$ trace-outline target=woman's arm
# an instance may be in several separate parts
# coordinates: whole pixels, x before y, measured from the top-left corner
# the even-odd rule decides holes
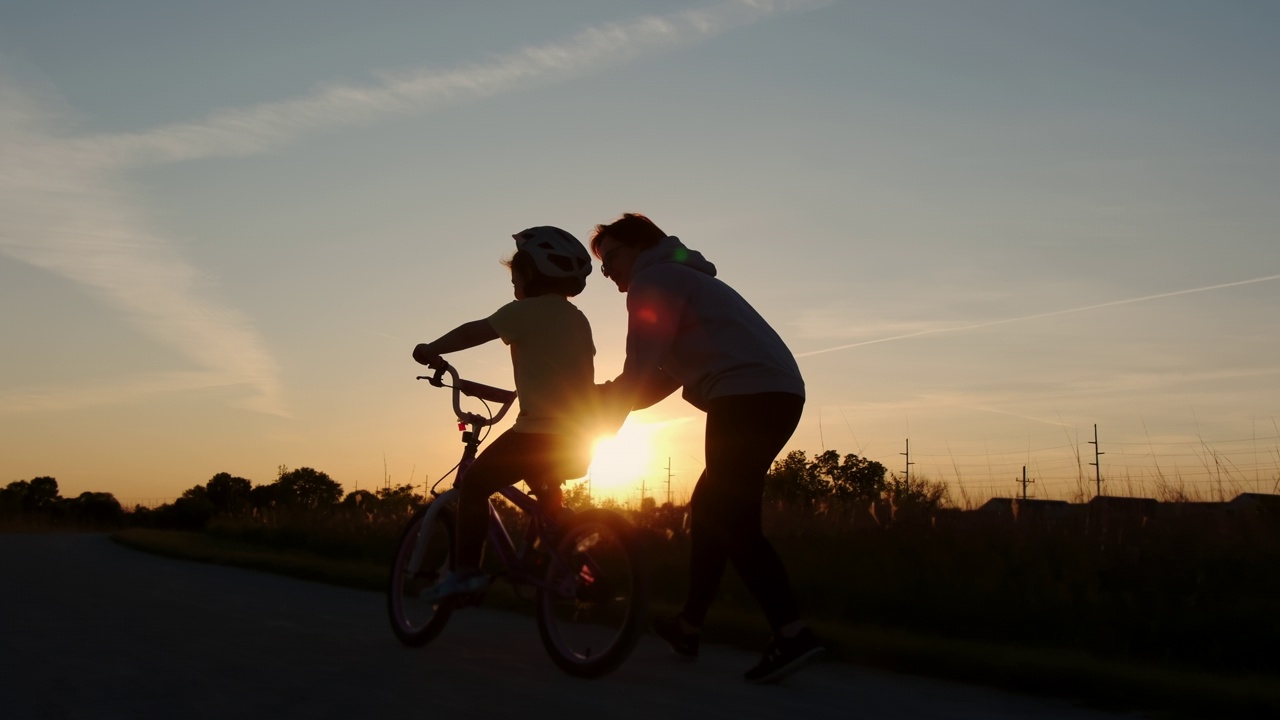
[[[413,352],[414,360],[425,365],[433,365],[439,363],[441,355],[468,349],[496,339],[500,336],[487,319],[466,322],[432,342],[417,345]]]
[[[631,410],[637,410],[644,409],[656,404],[669,396],[681,387],[681,382],[662,370],[658,369],[647,374],[642,384],[634,389]]]
[[[627,297],[628,317],[628,330],[623,371],[612,383],[618,402],[633,410],[644,409],[661,401],[681,387],[682,383],[663,369],[662,363],[675,339],[681,308],[678,296],[667,289],[639,283],[632,285]]]
[[[624,373],[611,381],[607,381],[598,387],[610,415],[618,415],[623,418],[631,411],[648,408],[664,399],[682,386],[680,382],[662,370],[658,369],[641,377]]]

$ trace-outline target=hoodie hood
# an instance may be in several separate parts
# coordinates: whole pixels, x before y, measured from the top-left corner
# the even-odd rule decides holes
[[[716,267],[698,251],[689,249],[676,236],[668,236],[656,245],[642,252],[637,256],[632,268],[632,277],[650,267],[665,264],[672,264],[681,265],[700,272],[712,277],[716,275]]]
[[[705,411],[710,401],[725,396],[780,392],[804,397],[804,383],[792,354],[780,337],[743,297],[715,276],[717,268],[697,252],[686,248],[677,237],[669,236],[634,257],[627,292],[628,326],[627,353],[623,374],[638,387],[667,388],[672,381],[683,387],[685,400]]]

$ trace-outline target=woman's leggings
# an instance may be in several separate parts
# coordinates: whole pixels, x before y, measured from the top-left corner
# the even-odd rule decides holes
[[[689,593],[682,614],[687,623],[702,625],[728,563],[731,563],[775,630],[800,618],[784,566],[771,543],[763,534],[761,517],[764,483],[771,465],[797,427],[803,408],[804,398],[787,392],[718,397],[708,403],[705,445],[706,467],[695,487],[691,502],[691,549]]]

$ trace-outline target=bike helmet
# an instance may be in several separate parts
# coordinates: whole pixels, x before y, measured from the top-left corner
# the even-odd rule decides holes
[[[571,234],[561,229],[550,226],[541,226],[527,229],[513,236],[518,250],[523,250],[532,258],[538,270],[548,277],[585,279],[592,271],[590,256],[584,246]]]

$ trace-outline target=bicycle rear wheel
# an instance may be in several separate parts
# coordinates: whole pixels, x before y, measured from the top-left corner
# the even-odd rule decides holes
[[[399,542],[387,586],[387,605],[391,627],[399,640],[407,646],[421,646],[436,637],[448,620],[453,607],[451,601],[429,603],[423,597],[427,590],[445,579],[455,566],[455,522],[452,508],[444,506],[437,509],[433,519],[428,520],[428,510],[433,506],[429,505],[414,514]],[[421,547],[421,560],[416,568],[412,567],[414,552]]]
[[[552,660],[566,673],[580,677],[597,677],[612,671],[627,658],[638,640],[647,609],[648,583],[635,546],[633,529],[622,516],[603,510],[590,510],[576,516],[568,525],[558,541],[547,575],[547,586],[538,592],[538,623],[541,639]]]

